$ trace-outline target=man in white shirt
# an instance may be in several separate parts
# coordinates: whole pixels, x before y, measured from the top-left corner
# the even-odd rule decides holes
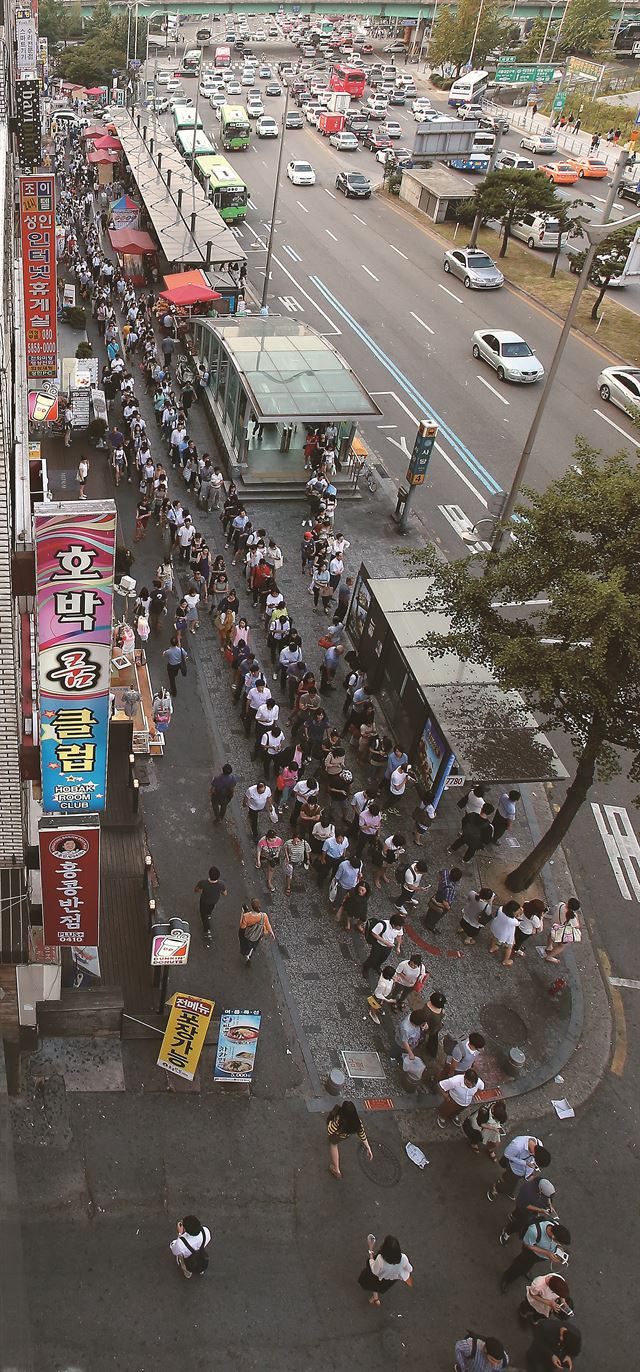
[[[258,837],[258,817],[270,805],[272,798],[272,791],[264,781],[260,781],[249,787],[245,793],[242,804],[248,810],[249,820],[252,834],[257,843]]]
[[[194,1273],[204,1275],[209,1260],[203,1256],[199,1259],[193,1256],[205,1249],[211,1240],[211,1231],[194,1216],[188,1215],[177,1223],[177,1238],[170,1243],[170,1249],[185,1278],[190,1279]]]
[[[219,467],[215,467],[211,475],[210,509],[216,509],[219,507],[220,497],[224,482],[223,475]]]
[[[484,1090],[484,1083],[475,1070],[471,1068],[463,1073],[458,1073],[442,1080],[437,1085],[444,1098],[436,1114],[436,1122],[440,1128],[444,1128],[449,1119],[457,1124],[457,1118],[463,1109],[470,1105],[479,1091]]]
[[[273,723],[271,727],[262,735],[260,742],[260,746],[263,756],[263,768],[266,780],[269,777],[272,760],[278,756],[284,749],[285,743],[285,736],[281,728],[277,723]]]
[[[388,919],[383,919],[369,924],[371,940],[369,954],[361,969],[366,978],[371,967],[378,973],[387,959],[392,948],[399,955],[403,934],[403,921],[399,915],[395,914]]]
[[[279,706],[271,696],[267,696],[266,700],[262,701],[255,713],[255,737],[253,755],[254,759],[258,757],[263,735],[279,718]]]
[[[254,722],[257,710],[262,705],[270,698],[264,677],[260,676],[257,680],[254,685],[250,687],[246,694],[246,707],[244,713],[244,728],[246,737],[250,737],[251,727]]]
[[[517,1185],[523,1179],[529,1180],[550,1163],[552,1156],[537,1137],[525,1135],[515,1137],[505,1148],[499,1162],[504,1174],[487,1192],[487,1198],[491,1201],[495,1200],[498,1194],[504,1194],[514,1200]]]
[[[408,783],[415,783],[416,779],[410,769],[408,764],[404,763],[394,770],[391,774],[389,781],[389,788],[392,801],[396,801],[404,796]]]
[[[400,894],[394,903],[399,913],[406,916],[408,912],[408,905],[418,906],[418,899],[417,895],[422,883],[422,878],[428,873],[428,865],[424,860],[419,860],[406,867],[400,884]]]
[[[180,550],[180,561],[188,564],[190,553],[191,544],[196,532],[190,516],[187,515],[183,523],[177,528],[177,539]]]
[[[418,982],[425,974],[425,969],[420,954],[414,953],[408,958],[399,963],[395,971],[393,979],[393,1010],[400,1008],[409,994],[415,987]]]

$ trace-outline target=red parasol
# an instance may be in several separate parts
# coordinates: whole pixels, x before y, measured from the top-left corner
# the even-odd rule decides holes
[[[206,286],[193,284],[180,286],[161,292],[160,297],[175,305],[188,306],[211,301],[221,298],[219,293]]]
[[[110,134],[101,133],[101,135],[95,139],[95,147],[99,150],[120,150],[122,146],[120,139]]]

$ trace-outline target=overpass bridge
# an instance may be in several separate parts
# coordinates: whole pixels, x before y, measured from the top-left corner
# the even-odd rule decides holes
[[[186,0],[182,3],[160,4],[139,0],[138,8],[141,17],[165,15],[199,16],[229,12],[235,14],[275,15],[279,10],[296,17],[301,13],[322,16],[337,15],[336,0],[284,0],[282,4],[267,0],[243,0],[239,5],[222,0],[217,4],[204,3],[200,0]],[[416,21],[427,20],[433,17],[438,3],[442,4],[444,0],[425,0],[425,4],[412,0],[350,0],[344,15],[398,21],[401,28],[403,20]],[[547,20],[558,8],[558,0],[514,0],[509,0],[504,6],[504,17],[519,20],[540,17]],[[611,7],[611,21],[614,26],[623,13],[627,23],[640,18],[640,0],[615,0]],[[81,8],[84,17],[90,17],[97,0],[83,0]],[[130,8],[131,0],[112,0],[112,11]]]

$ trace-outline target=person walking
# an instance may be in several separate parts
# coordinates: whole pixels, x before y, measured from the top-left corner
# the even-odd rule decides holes
[[[484,1082],[473,1067],[466,1071],[456,1073],[439,1081],[438,1088],[444,1098],[436,1113],[436,1122],[439,1128],[445,1128],[447,1122],[460,1123],[457,1119],[462,1110],[471,1105],[478,1092],[484,1089]]]
[[[86,457],[82,456],[79,461],[76,478],[79,488],[79,496],[80,500],[86,500],[85,488],[89,473],[89,463]]]
[[[566,948],[582,941],[582,933],[580,925],[581,904],[576,898],[571,898],[567,901],[560,903],[557,909],[555,918],[550,928],[547,944],[545,950],[545,962],[558,963]]]
[[[488,887],[483,887],[478,890],[473,889],[469,891],[461,913],[460,924],[457,932],[467,945],[471,945],[475,943],[482,928],[489,923],[493,916],[493,903],[496,894]]]
[[[398,1011],[403,1005],[406,999],[426,977],[426,972],[420,953],[412,953],[409,957],[398,964],[394,973],[392,986],[393,1008]]]
[[[294,834],[285,841],[283,848],[284,893],[286,897],[291,894],[294,872],[298,869],[309,870],[311,851],[310,846],[305,838]]]
[[[492,1336],[481,1336],[470,1332],[466,1337],[456,1342],[454,1349],[454,1364],[455,1372],[501,1372],[509,1366],[509,1358],[504,1346],[500,1340]]]
[[[341,1179],[340,1157],[339,1144],[356,1135],[359,1137],[360,1142],[370,1161],[372,1160],[372,1151],[362,1122],[352,1101],[346,1100],[334,1106],[328,1116],[326,1125],[330,1159],[329,1166],[329,1172],[336,1179]]]
[[[531,1344],[526,1355],[526,1364],[528,1372],[567,1372],[572,1372],[575,1359],[579,1356],[582,1346],[582,1338],[579,1329],[565,1318],[558,1323],[554,1320],[543,1320],[536,1326]]]
[[[506,1103],[501,1100],[482,1105],[463,1120],[462,1129],[473,1152],[478,1153],[484,1150],[492,1162],[497,1162],[497,1149],[506,1131],[504,1127],[507,1119]]]
[[[566,1248],[571,1242],[571,1234],[565,1226],[556,1221],[534,1220],[523,1235],[521,1251],[502,1275],[500,1281],[500,1289],[503,1294],[520,1276],[528,1277],[533,1267],[539,1262],[546,1261],[558,1266],[566,1264],[567,1258]]]
[[[178,642],[178,638],[174,635],[171,639],[169,647],[163,651],[169,683],[169,690],[172,697],[177,697],[177,677],[179,671],[185,677],[187,673],[186,662],[187,656],[185,651]]]
[[[209,1262],[206,1249],[211,1240],[211,1231],[194,1215],[187,1215],[176,1223],[177,1237],[170,1243],[169,1247],[184,1277],[189,1280],[193,1275],[205,1275]]]
[[[224,763],[221,772],[212,778],[209,792],[211,805],[215,822],[220,822],[224,819],[228,806],[234,795],[237,782],[231,763]]]
[[[513,967],[513,949],[518,921],[521,915],[521,908],[518,900],[510,900],[498,908],[489,925],[491,936],[491,943],[489,949],[491,956],[502,951],[502,967]]]
[[[243,808],[247,809],[251,830],[254,840],[258,842],[258,827],[259,815],[269,808],[272,801],[272,793],[270,787],[263,781],[259,781],[254,785],[250,786],[246,791],[242,802]]]
[[[417,894],[422,884],[422,880],[428,871],[428,864],[423,860],[418,860],[412,864],[400,863],[396,869],[396,876],[400,884],[400,892],[394,903],[397,910],[403,916],[408,915],[408,906],[417,906],[419,902]]]
[[[505,1247],[514,1233],[522,1239],[527,1229],[534,1219],[557,1218],[554,1205],[555,1187],[549,1179],[536,1174],[531,1179],[523,1180],[517,1191],[514,1208],[499,1236],[499,1243]]]
[[[394,1282],[400,1280],[412,1286],[412,1265],[402,1250],[397,1237],[387,1235],[375,1255],[375,1236],[368,1235],[368,1260],[358,1279],[360,1286],[365,1290],[371,1292],[368,1303],[373,1306],[380,1306],[382,1295],[393,1286]]]
[[[547,1167],[551,1160],[551,1154],[537,1137],[526,1135],[514,1137],[504,1150],[499,1162],[503,1174],[487,1192],[487,1199],[493,1202],[499,1195],[505,1195],[514,1201],[516,1188],[523,1179],[529,1179],[540,1172],[542,1168]]]
[[[249,964],[256,948],[266,935],[275,940],[275,935],[266,912],[262,910],[259,899],[252,898],[250,906],[243,906],[239,925],[238,934],[241,955],[245,958],[245,963]]]
[[[427,910],[422,919],[423,926],[430,931],[435,932],[443,916],[448,913],[454,904],[459,884],[463,875],[462,869],[458,867],[442,868],[438,874],[438,881],[436,890],[429,900]]]
[[[521,793],[515,789],[501,794],[493,816],[493,833],[492,844],[496,845],[507,831],[512,827],[516,817],[518,802],[521,798]]]
[[[209,868],[207,877],[199,881],[194,888],[194,892],[200,894],[199,909],[203,930],[205,946],[210,947],[211,943],[211,918],[219,900],[228,894],[227,890],[219,870],[215,865]]]
[[[466,845],[466,850],[462,859],[465,863],[471,861],[477,851],[489,844],[493,838],[493,826],[491,818],[494,812],[494,805],[485,801],[479,814],[475,812],[468,813],[463,816],[460,835],[450,846],[448,851],[453,852]]]
[[[259,871],[264,865],[267,879],[267,889],[272,893],[274,888],[273,881],[274,872],[280,861],[283,842],[274,829],[269,829],[263,837],[258,840],[256,854],[256,867]]]

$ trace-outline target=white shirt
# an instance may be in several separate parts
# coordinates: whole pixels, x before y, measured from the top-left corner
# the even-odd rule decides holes
[[[381,1279],[388,1280],[401,1280],[406,1282],[413,1270],[412,1266],[407,1258],[405,1254],[401,1254],[401,1259],[399,1264],[389,1264],[379,1255],[375,1258],[370,1259],[370,1267],[372,1272]]]
[[[468,924],[475,928],[481,927],[479,918],[487,909],[491,907],[491,901],[486,901],[480,897],[478,891],[472,890],[468,893],[462,912],[462,917],[466,920]]]
[[[478,1092],[484,1089],[484,1081],[479,1077],[476,1085],[471,1087],[464,1084],[464,1073],[459,1073],[440,1081],[440,1086],[455,1102],[464,1107],[471,1103]]]
[[[465,807],[465,813],[469,814],[473,813],[480,814],[484,805],[485,801],[482,796],[477,796],[472,790],[468,796]]]
[[[264,791],[258,791],[257,785],[248,788],[245,794],[245,798],[249,809],[255,811],[260,811],[264,810],[271,800],[272,793],[269,787],[265,787]]]
[[[393,927],[388,920],[381,920],[373,925],[371,930],[373,938],[379,943],[389,948],[393,947],[398,939],[402,937],[402,931]]]
[[[202,1230],[199,1234],[195,1235],[190,1234],[186,1236],[191,1249],[197,1252],[204,1245],[208,1244],[211,1239],[211,1232],[206,1226],[202,1226]],[[170,1250],[175,1257],[189,1258],[191,1254],[182,1237],[183,1236],[179,1236],[170,1243]]]
[[[390,997],[393,986],[394,978],[386,978],[381,975],[377,983],[373,993],[375,1000],[382,1001]]]
[[[390,779],[390,790],[392,795],[399,796],[403,796],[408,780],[408,774],[399,767],[392,772]]]
[[[492,935],[498,943],[505,945],[512,945],[515,937],[515,930],[518,924],[518,920],[517,916],[510,916],[506,914],[500,905],[489,926]]]
[[[382,819],[381,815],[373,815],[367,807],[361,811],[359,818],[359,828],[361,833],[367,836],[374,836],[378,831],[382,823]]]
[[[195,528],[193,525],[184,523],[178,528],[178,540],[181,547],[189,547],[195,535]]]
[[[269,697],[266,687],[259,687],[255,684],[247,693],[247,702],[250,708],[255,711],[263,705]]]
[[[266,704],[266,700],[265,703],[261,704],[258,708],[255,715],[255,719],[257,723],[270,725],[278,719],[279,715],[279,706],[275,703],[270,707]]]
[[[394,983],[407,987],[413,987],[424,973],[424,967],[421,963],[418,967],[411,966],[408,959],[398,964],[395,972],[394,979]]]
[[[410,891],[415,892],[421,884],[422,880],[422,873],[415,872],[412,866],[408,866],[405,872],[403,880],[403,886]]]
[[[361,791],[353,794],[351,801],[352,806],[356,814],[360,815],[368,803],[368,797],[365,791]]]
[[[263,735],[261,742],[261,746],[265,749],[270,756],[275,756],[282,751],[285,745],[285,736],[283,732],[276,736],[269,731]]]

